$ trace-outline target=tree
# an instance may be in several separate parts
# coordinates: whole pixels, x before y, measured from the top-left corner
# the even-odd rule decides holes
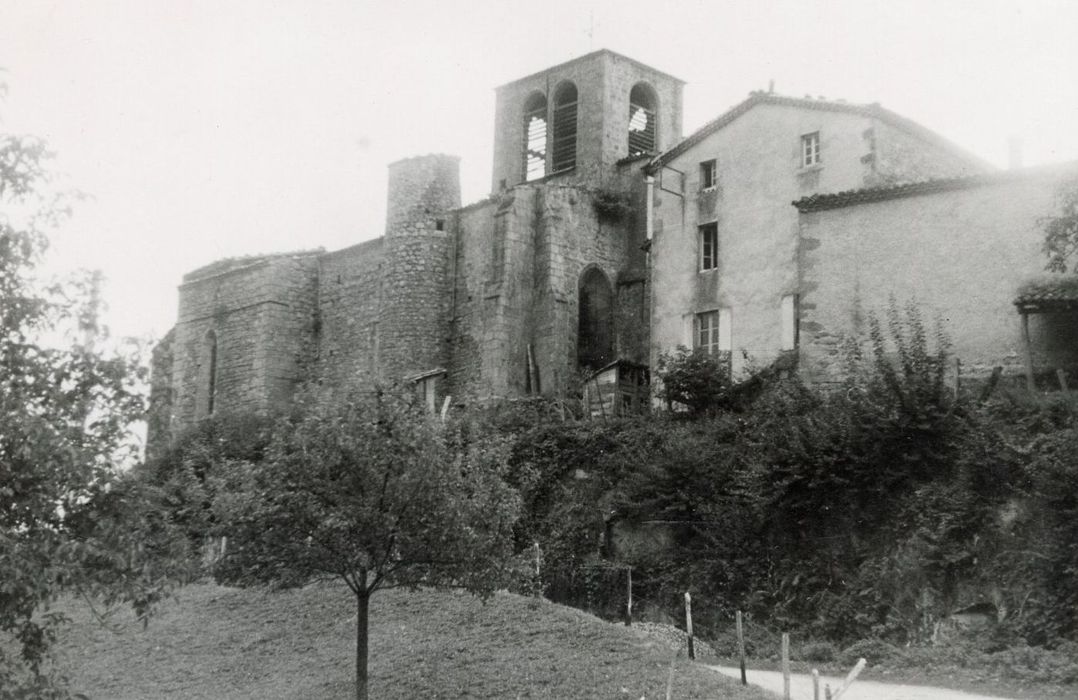
[[[368,698],[368,601],[376,591],[394,587],[459,587],[486,596],[503,580],[512,545],[512,527],[518,512],[518,496],[502,479],[507,463],[506,445],[471,438],[466,432],[439,424],[403,393],[352,388],[338,396],[301,399],[296,417],[280,422],[266,459],[257,463],[236,462],[222,466],[213,510],[230,544],[214,572],[219,581],[240,585],[268,584],[280,587],[296,587],[317,579],[341,579],[355,595],[357,610],[356,645],[356,698]]]
[[[168,525],[152,511],[153,495],[122,475],[116,466],[129,458],[134,447],[128,427],[143,413],[142,387],[145,372],[135,352],[102,350],[107,334],[98,324],[100,278],[92,273],[65,283],[43,286],[33,276],[47,246],[47,234],[70,214],[72,195],[58,192],[46,166],[52,155],[40,139],[0,132],[0,572],[0,698],[61,697],[66,693],[49,664],[49,650],[57,638],[63,618],[49,611],[49,604],[64,592],[103,599],[106,604],[131,603],[142,617],[169,589],[176,573],[171,556],[156,559],[169,548]]]
[[[1051,272],[1067,272],[1069,264],[1072,270],[1078,271],[1072,260],[1078,249],[1078,177],[1071,177],[1063,182],[1059,188],[1056,196],[1059,209],[1057,215],[1040,218],[1040,223],[1045,233],[1043,248],[1048,258],[1046,269]]]

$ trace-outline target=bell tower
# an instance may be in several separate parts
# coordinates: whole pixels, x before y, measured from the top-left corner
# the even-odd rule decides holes
[[[683,81],[612,51],[600,50],[506,84],[496,89],[496,109],[492,192],[498,192],[526,182],[546,181],[598,188],[617,176],[618,161],[657,154],[679,142],[681,135]]]

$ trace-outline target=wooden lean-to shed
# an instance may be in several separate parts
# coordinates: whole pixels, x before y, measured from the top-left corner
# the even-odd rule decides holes
[[[594,417],[608,417],[647,412],[649,405],[649,366],[625,360],[617,360],[587,375],[583,387],[583,401],[585,414]]]

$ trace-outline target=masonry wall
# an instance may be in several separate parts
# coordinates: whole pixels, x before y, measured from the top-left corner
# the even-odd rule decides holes
[[[870,125],[870,119],[859,115],[764,104],[757,106],[677,158],[657,178],[652,262],[653,266],[652,366],[660,353],[672,351],[677,345],[693,346],[693,315],[725,307],[730,309],[734,372],[740,372],[747,364],[766,364],[779,354],[781,337],[781,298],[797,290],[797,212],[789,203],[814,192],[846,190],[862,186],[867,168],[860,158],[867,152],[862,134]],[[698,226],[712,222],[718,222],[718,268],[700,272]],[[802,169],[800,135],[820,131],[822,164]],[[700,162],[717,159],[718,181],[715,188],[706,192],[700,184]],[[686,173],[684,197],[677,195],[681,183],[674,170]]]
[[[384,259],[384,238],[379,238],[319,256],[319,274],[318,375],[327,385],[340,386],[352,381],[374,383],[379,365],[378,332],[379,309],[382,296],[382,275]]]
[[[681,138],[682,106],[682,82],[637,62],[607,51],[599,51],[500,87],[496,91],[494,161],[491,192],[500,192],[504,181],[506,188],[524,182],[524,144],[523,105],[531,94],[538,92],[546,96],[551,116],[555,92],[564,81],[572,81],[578,89],[578,132],[575,170],[551,177],[558,183],[599,187],[610,183],[618,160],[628,155],[629,94],[635,83],[643,81],[653,88],[658,99],[657,132],[658,152],[671,147]],[[548,156],[551,152],[552,120],[548,116]]]
[[[622,221],[601,221],[595,210],[593,192],[566,185],[538,184],[515,187],[493,201],[463,209],[454,218],[455,260],[450,373],[451,390],[457,397],[514,396],[538,392],[528,375],[527,351],[530,345],[539,376],[539,391],[549,395],[564,395],[578,389],[577,332],[580,277],[588,267],[598,267],[607,278],[616,297],[615,316],[616,353],[634,360],[646,354],[644,314],[642,280],[624,275],[628,263],[627,224]]]
[[[801,371],[808,380],[822,383],[839,377],[842,338],[866,333],[869,314],[882,318],[892,297],[901,305],[914,302],[929,326],[937,315],[954,344],[953,350],[967,373],[982,374],[1001,364],[1008,373],[1021,373],[1023,355],[1020,319],[1013,302],[1021,282],[1042,272],[1045,264],[1038,218],[1051,213],[1058,180],[1053,174],[1031,172],[1023,178],[1004,177],[993,184],[862,204],[801,215]],[[1069,366],[1078,360],[1078,340],[1073,316],[1068,330],[1051,316],[1033,315],[1030,322],[1037,366]]]
[[[216,374],[213,413],[266,409],[287,400],[312,364],[315,349],[312,342],[317,292],[315,255],[307,254],[257,259],[219,272],[212,270],[190,275],[180,287],[180,305],[173,343],[172,385],[174,433],[206,415],[209,380],[208,338],[211,331],[216,340]]]
[[[971,162],[971,158],[947,148],[938,146],[923,138],[913,135],[879,119],[873,119],[870,129],[863,134],[867,151],[863,158],[869,167],[864,186],[887,186],[929,179],[948,178],[990,171],[990,166],[979,167]]]
[[[673,160],[656,177],[652,291],[652,360],[680,345],[691,347],[694,314],[728,307],[734,372],[768,363],[780,354],[782,334],[781,297],[798,293],[798,213],[790,202],[812,194],[858,189],[880,179],[881,167],[889,178],[920,179],[935,176],[954,164],[952,155],[931,144],[907,139],[891,128],[882,134],[879,120],[859,113],[766,103],[756,105]],[[718,225],[718,268],[700,272],[699,225],[712,222]],[[814,132],[821,133],[821,163],[807,167],[801,167],[801,135]],[[700,188],[700,163],[716,158],[719,182],[711,191]],[[680,196],[681,181],[677,171],[685,173],[684,196]],[[891,155],[877,162],[876,155],[880,150]]]

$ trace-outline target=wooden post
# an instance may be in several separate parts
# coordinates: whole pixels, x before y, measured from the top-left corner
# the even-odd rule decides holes
[[[843,683],[833,696],[829,696],[829,700],[838,700],[852,684],[867,665],[866,659],[860,658],[855,666],[847,676]]]
[[[627,576],[627,592],[626,611],[625,622],[626,626],[631,626],[632,622],[632,609],[633,605],[632,592],[632,568],[628,566],[626,570]]]
[[[739,609],[736,613],[736,628],[738,648],[740,663],[740,672],[742,685],[747,685],[746,670],[746,656],[743,629],[742,613]]]
[[[1024,355],[1025,371],[1027,382],[1027,387],[1031,393],[1036,392],[1033,364],[1031,339],[1029,329],[1029,313],[1022,310],[1021,315],[1022,333],[1024,344]]]
[[[959,358],[955,356],[954,363],[954,392],[953,396],[955,403],[957,403],[960,395],[961,373],[961,362]]]
[[[541,575],[541,549],[538,541],[534,541],[533,546],[534,586],[534,593],[535,597],[541,597],[542,592]]]
[[[695,660],[695,653],[691,611],[691,594],[686,590],[684,597],[687,636],[688,654],[690,660]]]
[[[812,677],[813,691],[813,700],[820,700],[820,680],[819,671],[814,668],[811,672]]]
[[[1059,383],[1062,393],[1066,396],[1069,392],[1069,388],[1065,373],[1062,368],[1057,368],[1056,371],[1057,379]]]
[[[783,681],[783,696],[784,700],[790,700],[790,672],[789,649],[789,633],[783,633],[781,639],[781,658]]]
[[[444,399],[440,414],[440,418],[443,423],[446,421],[447,415],[450,407],[452,395],[447,395]]]

